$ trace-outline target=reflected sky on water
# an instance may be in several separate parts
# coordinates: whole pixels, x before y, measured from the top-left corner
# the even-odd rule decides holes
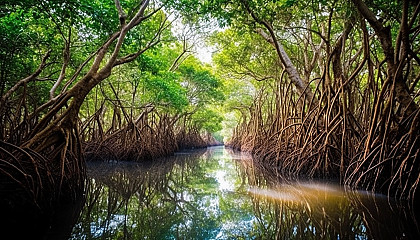
[[[173,157],[147,164],[129,163],[89,163],[88,168],[88,180],[85,206],[78,223],[74,227],[71,239],[374,239],[415,239],[419,237],[417,227],[409,211],[394,203],[390,204],[384,196],[361,192],[344,191],[336,185],[313,181],[287,181],[256,166],[249,155],[234,152],[223,147],[213,147],[208,149],[179,153]]]

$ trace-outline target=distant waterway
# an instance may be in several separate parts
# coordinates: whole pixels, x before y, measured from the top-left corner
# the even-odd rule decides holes
[[[221,147],[213,147],[205,149],[178,153],[174,156],[149,163],[88,163],[88,180],[85,205],[78,221],[73,228],[71,239],[420,239],[418,227],[413,213],[405,204],[389,201],[386,196],[360,191],[345,191],[342,187],[329,183],[317,181],[291,181],[265,171],[254,163],[250,155],[240,153]]]

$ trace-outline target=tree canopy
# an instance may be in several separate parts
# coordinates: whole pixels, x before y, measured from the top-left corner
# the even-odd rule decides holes
[[[419,176],[420,126],[419,93],[420,89],[419,22],[420,4],[414,1],[354,0],[281,1],[261,0],[113,0],[96,1],[84,0],[61,0],[47,1],[7,0],[0,3],[0,150],[2,171],[7,173],[4,178],[17,184],[35,199],[41,196],[41,190],[31,189],[47,182],[60,193],[68,181],[83,185],[84,159],[147,160],[169,155],[182,148],[201,147],[222,142],[222,132],[230,147],[251,152],[261,161],[288,174],[335,178],[344,184],[391,193],[403,197],[415,196]],[[212,63],[202,63],[197,53],[204,41],[214,50]],[[73,184],[68,184],[67,191],[73,192]]]

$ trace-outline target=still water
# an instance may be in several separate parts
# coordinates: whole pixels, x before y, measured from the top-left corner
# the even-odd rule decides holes
[[[254,164],[249,155],[233,152],[223,147],[213,147],[206,150],[179,153],[174,157],[147,164],[125,163],[92,163],[88,165],[88,182],[85,205],[79,220],[75,225],[70,239],[420,239],[416,223],[410,211],[394,203],[389,203],[386,197],[363,192],[345,191],[336,185],[311,181],[287,181],[263,170]]]

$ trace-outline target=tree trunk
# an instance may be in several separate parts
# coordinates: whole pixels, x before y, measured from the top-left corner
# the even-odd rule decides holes
[[[275,47],[278,56],[285,70],[288,74],[290,79],[294,85],[301,95],[305,96],[307,101],[309,105],[311,104],[318,105],[318,101],[315,97],[309,85],[303,81],[295,66],[290,59],[288,55],[284,49],[282,45],[277,39],[271,24],[257,17],[256,15],[249,6],[247,0],[242,0],[242,2],[248,12],[256,22],[261,24],[268,30],[269,34],[268,34],[261,29],[260,28],[256,29],[257,33],[262,36],[265,40]]]
[[[378,20],[374,14],[362,0],[352,0],[354,4],[363,17],[367,20],[375,31],[379,39],[386,58],[388,74],[388,81],[394,83],[394,88],[395,98],[404,109],[401,114],[401,118],[407,117],[413,113],[418,109],[418,105],[414,101],[409,92],[409,89],[404,79],[403,74],[404,60],[405,62],[408,55],[408,50],[410,49],[408,41],[404,41],[401,39],[408,39],[409,30],[408,29],[408,0],[404,1],[403,13],[399,35],[397,38],[396,43],[397,48],[394,48],[390,28],[384,26],[382,22]]]

